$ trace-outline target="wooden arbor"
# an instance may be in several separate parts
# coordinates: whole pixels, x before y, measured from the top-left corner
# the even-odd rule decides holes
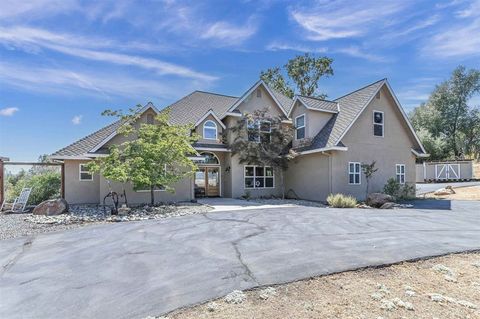
[[[0,203],[4,202],[4,187],[5,183],[4,178],[5,166],[9,165],[24,166],[22,165],[41,166],[61,166],[61,197],[64,198],[65,196],[65,170],[64,163],[54,163],[32,162],[10,162],[8,158],[4,157],[0,157]]]

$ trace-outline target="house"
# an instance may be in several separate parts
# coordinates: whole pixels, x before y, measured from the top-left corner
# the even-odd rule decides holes
[[[290,164],[285,176],[285,188],[294,192],[299,198],[323,201],[331,193],[346,193],[362,199],[365,195],[366,186],[360,164],[375,161],[378,169],[370,183],[370,191],[381,191],[388,178],[396,178],[401,184],[416,182],[415,158],[428,156],[387,80],[383,79],[333,100],[325,100],[297,95],[293,100],[267,86],[263,81],[259,81],[241,96],[237,97],[199,91],[195,91],[167,107],[169,111],[171,124],[194,123],[196,132],[201,137],[193,146],[202,157],[198,170],[192,178],[187,178],[176,184],[174,194],[157,189],[156,200],[161,201],[172,201],[189,200],[202,196],[239,197],[247,192],[253,197],[275,195],[281,195],[282,189],[279,179],[271,168],[240,164],[236,156],[232,155],[222,136],[223,132],[245,114],[267,108],[271,115],[280,117],[295,128],[295,136],[292,145],[299,155]],[[52,154],[50,158],[65,162],[65,198],[70,203],[100,203],[110,189],[122,193],[124,188],[130,203],[144,203],[149,201],[149,192],[140,190],[134,191],[131,185],[111,183],[101,176],[90,174],[84,166],[89,160],[107,154],[110,145],[121,143],[125,137],[116,133],[121,123],[117,121]],[[151,122],[159,111],[151,102],[142,109],[139,121]],[[268,130],[269,126],[256,126],[260,130]]]

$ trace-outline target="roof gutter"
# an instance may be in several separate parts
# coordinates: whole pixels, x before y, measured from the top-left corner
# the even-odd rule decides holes
[[[430,154],[424,153],[420,153],[413,149],[411,149],[412,153],[417,157],[421,158],[425,158],[430,157]]]
[[[323,152],[330,151],[348,151],[348,147],[335,146],[331,147],[319,148],[317,149],[300,152],[297,154],[304,155],[310,154]]]

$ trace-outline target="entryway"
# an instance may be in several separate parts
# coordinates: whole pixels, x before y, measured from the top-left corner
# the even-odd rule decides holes
[[[216,197],[220,196],[220,167],[199,167],[195,174],[194,186],[195,198],[210,197]]]

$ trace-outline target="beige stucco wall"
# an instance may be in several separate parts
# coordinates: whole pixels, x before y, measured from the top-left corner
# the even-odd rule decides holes
[[[72,160],[65,160],[65,197],[66,201],[70,204],[88,204],[99,203],[99,181],[100,179],[98,174],[94,174],[92,181],[80,181],[79,174],[80,164],[88,163],[88,161]]]
[[[211,115],[210,115],[204,119],[195,129],[196,134],[200,137],[199,138],[198,143],[222,144],[222,138],[223,128],[217,120]],[[209,120],[210,120],[217,124],[217,136],[216,140],[208,139],[204,139],[203,136],[203,127],[204,123]]]
[[[331,181],[330,169],[331,157],[326,154],[314,153],[313,154],[303,155],[296,158],[289,163],[289,167],[286,174],[286,191],[292,190],[299,198],[316,201],[324,201],[331,191],[330,189]]]
[[[297,101],[293,108],[290,116],[292,120],[294,127],[295,125],[295,118],[305,113],[305,139],[303,140],[313,139],[325,125],[329,121],[333,114],[327,112],[315,111],[307,109],[301,102]],[[294,132],[293,148],[298,147],[302,142],[302,140],[296,140]]]
[[[268,109],[267,114],[274,116],[283,115],[283,113],[270,95],[263,87],[264,86],[260,86],[245,99],[237,108],[240,112],[245,113],[252,113],[257,110],[262,110],[266,108]],[[257,90],[261,90],[261,97],[257,97]]]
[[[381,90],[379,100],[375,97],[341,141],[349,148],[347,152],[337,151],[332,159],[332,192],[337,193],[346,193],[351,194],[360,199],[365,198],[366,187],[365,176],[361,175],[361,185],[348,185],[348,162],[370,163],[376,160],[377,171],[372,178],[370,186],[370,192],[381,191],[388,178],[395,177],[396,164],[405,164],[406,172],[406,183],[414,184],[416,175],[415,158],[410,149],[419,147],[395,104],[393,98],[385,87]],[[373,136],[373,110],[384,112],[384,137]]]

